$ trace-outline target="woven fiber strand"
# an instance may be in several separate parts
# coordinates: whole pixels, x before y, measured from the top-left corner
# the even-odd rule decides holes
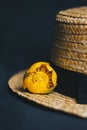
[[[87,18],[87,6],[82,6],[80,7],[69,9],[64,10],[59,12],[60,15],[64,15],[70,17],[76,17],[80,18],[78,17],[83,18]]]
[[[54,27],[56,32],[60,32],[70,34],[78,34],[76,35],[80,34],[79,35],[81,34],[84,35],[82,34],[87,35],[87,25],[83,25],[69,24],[70,23],[66,24],[68,23],[65,24],[60,22],[56,22]]]
[[[87,35],[72,35],[64,33],[54,32],[54,37],[53,35],[54,39],[58,39],[61,40],[62,39],[68,41],[79,42],[83,41],[81,42],[86,41],[87,41]]]
[[[73,51],[82,53],[87,54],[87,44],[83,44],[86,42],[82,43],[73,42],[65,41],[60,40],[62,41],[54,39],[54,45],[53,46],[57,48],[63,49],[69,51]]]
[[[83,6],[85,7],[74,8],[61,11],[56,15],[56,21],[59,21],[65,23],[78,24],[87,24],[87,6]]]
[[[56,57],[60,56],[66,58],[73,60],[83,61],[87,62],[87,54],[78,52],[71,50],[73,51],[65,49],[58,47],[54,46],[52,54],[53,53],[55,53]]]
[[[52,54],[54,55],[51,55],[51,61],[56,65],[62,68],[73,71],[81,73],[87,74],[87,62],[80,61],[76,60],[71,60],[73,59],[66,58],[59,56],[57,58],[56,54]]]
[[[56,17],[56,21],[61,21],[59,22],[65,23],[78,24],[87,24],[87,18],[76,18],[65,16],[59,15]]]
[[[13,92],[18,94],[18,95],[27,99],[43,106],[56,110],[60,110],[69,114],[72,114],[83,118],[87,118],[87,105],[77,104],[75,99],[64,95],[57,92],[54,92],[54,91],[51,93],[47,95],[32,94],[23,90],[22,85],[23,87],[23,79],[25,72],[26,71],[21,71],[23,72],[20,72],[14,75],[9,79],[8,84],[10,88]]]
[[[63,10],[58,12],[56,16],[55,28],[53,35],[53,45],[51,53],[51,61],[58,66],[62,67],[62,68],[85,74],[87,74],[87,41],[87,6],[83,6],[85,7],[80,7],[74,8]]]

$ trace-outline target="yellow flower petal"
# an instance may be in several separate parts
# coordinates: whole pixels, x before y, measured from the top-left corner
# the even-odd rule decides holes
[[[31,67],[27,69],[25,75],[24,74],[23,87],[25,89],[27,89],[32,93],[44,94],[49,93],[57,86],[57,74],[53,68],[52,68],[48,62],[36,62],[38,63],[33,63],[35,64],[31,65]]]

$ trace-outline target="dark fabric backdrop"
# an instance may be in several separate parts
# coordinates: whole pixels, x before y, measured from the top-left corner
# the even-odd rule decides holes
[[[1,35],[0,40],[0,61],[6,66],[4,67],[14,68],[14,69],[18,67],[19,69],[23,68],[27,66],[31,63],[40,60],[48,60],[49,58],[49,54],[51,43],[53,29],[54,25],[55,17],[56,14],[59,10],[68,8],[75,7],[86,4],[85,0],[58,0],[52,1],[45,0],[43,1],[39,0],[35,1],[35,0],[30,1],[26,0],[17,0],[13,1],[9,0],[8,1],[4,0],[2,1],[0,1],[0,18],[1,16],[0,25],[0,31]]]
[[[13,94],[8,88],[7,82],[10,77],[11,76],[15,73],[28,67],[33,63],[40,60],[47,61],[49,61],[50,53],[50,49],[52,42],[52,36],[54,25],[55,17],[57,12],[60,10],[74,7],[86,5],[87,4],[86,0],[49,0],[31,0],[33,1],[27,0],[3,0],[1,1],[0,2],[0,130],[54,130],[87,130],[87,120],[83,119],[70,115],[60,112],[55,112],[37,105],[33,103],[23,100],[16,95]]]

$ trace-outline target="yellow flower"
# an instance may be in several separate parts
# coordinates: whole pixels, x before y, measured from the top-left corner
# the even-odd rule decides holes
[[[53,68],[52,68],[48,62],[36,62],[38,63],[34,63],[33,66],[32,64],[30,68],[26,70],[23,81],[23,88],[26,89],[27,89],[32,93],[44,94],[49,93],[57,86],[57,74]]]

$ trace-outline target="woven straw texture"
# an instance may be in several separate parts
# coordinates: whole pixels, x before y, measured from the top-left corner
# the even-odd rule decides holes
[[[51,61],[56,65],[61,67],[65,69],[71,70],[73,71],[82,73],[87,74],[87,53],[86,49],[87,50],[84,46],[80,44],[80,46],[77,44],[79,46],[77,46],[73,43],[71,43],[70,45],[66,45],[70,43],[67,43],[63,42],[65,43],[54,44],[53,48],[52,46],[51,57]],[[82,46],[84,47],[81,48],[81,46]],[[64,45],[66,46],[63,46]]]
[[[77,72],[87,74],[87,62],[79,61],[73,60],[66,58],[61,57],[59,56],[57,57],[52,55],[51,60],[54,64],[65,69]]]
[[[73,98],[71,98],[67,96],[61,94],[57,92],[54,92],[54,91],[51,93],[47,95],[32,94],[23,90],[22,85],[23,87],[23,79],[25,72],[26,71],[21,71],[23,72],[20,72],[14,75],[9,79],[8,84],[10,88],[13,92],[18,94],[18,95],[27,99],[34,102],[46,107],[56,110],[60,110],[69,114],[72,114],[83,118],[87,118],[87,104],[83,105],[81,104],[77,104],[76,100]]]
[[[81,7],[69,9],[61,11],[56,15],[56,19],[54,31],[53,36],[53,44],[51,54],[51,61],[58,66],[62,67],[62,68],[78,72],[85,74],[87,74],[87,6],[83,7]]]
[[[70,17],[83,18],[87,18],[87,6],[85,6],[81,7],[83,6],[75,8],[64,10],[66,11],[60,11],[59,14],[62,15]]]
[[[87,54],[87,42],[86,44],[87,41],[82,43],[74,42],[67,41],[57,40],[55,39],[53,43],[54,43],[53,47],[57,47],[56,48],[65,50],[69,51],[78,52],[76,53],[80,52],[79,53]]]
[[[56,21],[56,22],[54,26],[56,32],[60,32],[70,34],[76,34],[74,35],[78,34],[76,35],[80,34],[79,35],[81,34],[84,35],[82,34],[87,35],[87,25],[83,25],[82,23],[82,25],[76,24],[71,24],[67,23],[69,24],[65,23],[67,24],[63,23]]]
[[[54,35],[55,40],[56,39],[60,39],[61,40],[62,39],[67,41],[80,42],[87,41],[87,35],[72,35],[64,33],[61,33],[57,32],[59,33],[55,32]]]
[[[87,24],[87,6],[83,6],[85,7],[80,7],[71,9],[63,10],[65,11],[60,11],[56,16],[56,21],[59,21],[64,23],[75,24]]]

